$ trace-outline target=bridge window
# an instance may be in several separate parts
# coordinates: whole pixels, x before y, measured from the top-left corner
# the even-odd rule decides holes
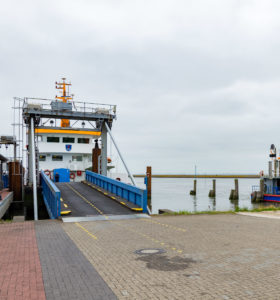
[[[89,144],[89,138],[78,138],[78,143]]]
[[[39,161],[46,161],[46,155],[39,155]]]
[[[72,156],[72,161],[76,160],[77,161],[82,161],[83,160],[82,156]]]
[[[63,156],[61,155],[52,155],[52,161],[63,161]]]
[[[63,143],[74,143],[75,142],[75,138],[69,137],[63,137]]]
[[[47,142],[54,143],[59,143],[59,137],[47,137]]]

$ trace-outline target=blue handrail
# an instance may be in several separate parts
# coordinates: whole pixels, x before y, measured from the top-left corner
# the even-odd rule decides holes
[[[46,207],[49,215],[51,219],[55,219],[61,216],[61,212],[60,191],[56,186],[44,172],[45,171],[41,171],[41,183],[43,196]]]
[[[86,171],[86,180],[122,198],[126,199],[126,200],[139,206],[142,208],[144,213],[148,213],[147,204],[147,190],[118,181],[96,173],[90,171]]]

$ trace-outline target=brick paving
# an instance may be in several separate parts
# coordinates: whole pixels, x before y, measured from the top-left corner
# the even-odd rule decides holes
[[[234,215],[225,215],[166,216],[154,217],[150,220],[131,220],[80,222],[84,230],[72,222],[63,224],[64,229],[110,287],[119,299],[280,299],[278,282],[280,274],[280,220]],[[137,255],[134,251],[149,248],[162,248],[167,252],[160,254]]]
[[[69,223],[48,220],[35,222],[35,231],[33,222],[0,224],[0,300],[25,299],[87,299],[223,299],[280,299],[278,283],[280,274],[280,219],[259,218],[233,214],[219,215],[171,216],[158,216],[147,219],[112,220]],[[163,254],[137,254],[136,251],[142,249],[163,249]]]
[[[105,299],[107,300],[116,299],[116,297],[112,291],[93,267],[65,232],[62,227],[60,221],[48,221],[37,221],[35,226],[39,251],[43,274],[44,283],[47,300],[66,300],[70,299],[77,300]]]
[[[42,300],[46,299],[44,289],[41,269],[34,227],[34,222],[26,222],[24,223],[0,224],[0,300],[19,300],[21,299]]]

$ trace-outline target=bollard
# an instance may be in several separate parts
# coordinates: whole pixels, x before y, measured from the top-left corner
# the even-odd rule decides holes
[[[251,202],[257,202],[257,191],[254,191],[251,195]]]
[[[212,183],[213,185],[213,186],[212,190],[209,191],[209,195],[208,196],[212,198],[216,197],[216,181],[214,178]]]
[[[194,180],[194,185],[193,190],[190,191],[190,195],[196,195],[196,190],[197,180]]]
[[[232,200],[238,200],[239,198],[239,192],[238,183],[238,179],[235,179],[235,189],[231,190],[229,199]]]

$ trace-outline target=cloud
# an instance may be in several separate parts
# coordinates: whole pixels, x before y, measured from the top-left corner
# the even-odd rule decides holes
[[[11,132],[13,96],[29,96],[51,98],[55,96],[54,82],[64,75],[72,81],[74,94],[77,100],[117,104],[118,120],[114,123],[113,131],[123,152],[133,172],[143,172],[147,164],[151,164],[156,172],[188,173],[197,165],[206,172],[258,172],[266,163],[267,148],[273,143],[277,144],[277,137],[279,101],[279,62],[278,57],[280,42],[278,35],[280,24],[278,1],[244,1],[166,0],[134,1],[122,0],[108,1],[70,0],[50,1],[13,0],[2,4],[0,15],[0,85],[0,100],[3,108],[0,112],[2,132]]]

